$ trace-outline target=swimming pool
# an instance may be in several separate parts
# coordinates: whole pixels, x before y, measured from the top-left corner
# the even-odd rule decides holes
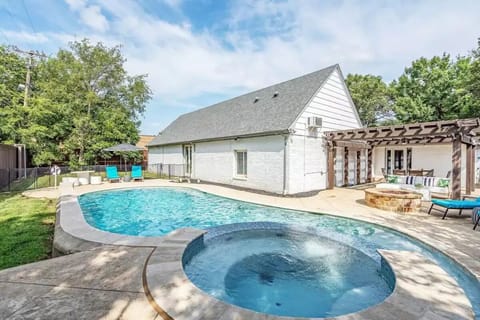
[[[444,254],[409,237],[400,233],[368,223],[331,216],[264,206],[229,199],[186,188],[163,188],[126,189],[88,193],[79,197],[79,202],[86,220],[90,225],[101,230],[122,234],[144,236],[161,236],[181,227],[192,227],[203,229],[226,224],[244,222],[267,221],[292,224],[312,228],[327,238],[355,247],[379,263],[380,257],[375,250],[380,249],[417,251],[437,262],[445,270],[463,287],[473,306],[477,319],[480,319],[480,283]]]

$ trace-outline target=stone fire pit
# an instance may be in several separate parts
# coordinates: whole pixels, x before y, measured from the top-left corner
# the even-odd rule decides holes
[[[368,206],[369,206],[388,211],[402,213],[416,212],[420,210],[421,204],[422,194],[413,191],[403,190],[397,190],[377,188],[370,188],[365,190],[365,200]]]

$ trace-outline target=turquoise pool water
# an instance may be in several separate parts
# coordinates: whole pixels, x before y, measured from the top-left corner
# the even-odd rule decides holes
[[[92,226],[102,230],[121,234],[145,236],[160,236],[182,227],[208,228],[233,223],[244,222],[267,221],[292,224],[315,229],[325,237],[353,247],[361,251],[379,263],[380,258],[376,251],[378,249],[406,250],[417,251],[434,260],[453,276],[464,289],[474,308],[476,317],[480,320],[480,283],[457,264],[440,252],[400,233],[364,222],[330,216],[257,205],[225,198],[186,188],[145,188],[143,189],[127,189],[90,193],[80,196],[79,201],[86,220]]]
[[[314,233],[285,225],[270,223],[249,223],[247,224],[226,225],[228,229],[239,225],[240,230],[228,230],[224,233],[209,238],[210,233],[205,236],[203,243],[190,245],[185,252],[183,259],[185,273],[196,286],[219,299],[241,307],[260,312],[282,316],[301,317],[330,317],[355,312],[380,303],[391,294],[394,286],[394,277],[390,268],[379,269],[376,261],[361,251],[349,246]],[[230,252],[235,254],[224,254]]]

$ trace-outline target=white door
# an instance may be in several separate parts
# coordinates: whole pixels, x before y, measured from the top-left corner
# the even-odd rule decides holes
[[[192,145],[184,145],[183,148],[183,152],[185,171],[185,176],[191,177],[192,173],[193,161],[193,157],[192,152],[193,154],[193,149]]]

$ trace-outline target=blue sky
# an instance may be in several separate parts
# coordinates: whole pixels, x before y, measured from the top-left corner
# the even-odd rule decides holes
[[[389,81],[397,77],[412,60],[422,56],[429,57],[447,52],[454,56],[466,54],[475,47],[480,34],[480,1],[438,1],[434,0],[424,1],[331,1],[195,0],[0,0],[0,43],[16,45],[26,50],[37,49],[53,55],[58,48],[67,46],[69,41],[86,37],[113,46],[121,43],[126,60],[126,68],[132,74],[147,74],[154,96],[148,107],[140,129],[144,134],[156,134],[179,115],[249,91],[320,69],[332,64],[339,63],[344,73],[366,73],[380,75]]]

